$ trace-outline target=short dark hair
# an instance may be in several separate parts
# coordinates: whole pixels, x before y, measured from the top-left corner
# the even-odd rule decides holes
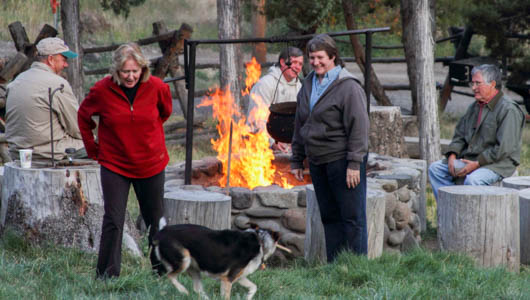
[[[280,53],[278,59],[278,65],[280,64],[280,60],[283,59],[284,61],[288,59],[287,58],[292,56],[296,57],[303,56],[304,54],[302,50],[296,47],[289,46],[289,47],[284,48]]]
[[[306,50],[308,55],[312,52],[321,51],[325,51],[329,58],[334,57],[334,61],[335,65],[344,67],[344,63],[340,57],[338,49],[335,42],[333,38],[326,34],[319,34],[314,37],[307,43]]]
[[[495,87],[498,91],[502,89],[502,75],[501,71],[498,66],[491,64],[485,64],[477,66],[475,66],[472,70],[471,72],[472,76],[480,72],[485,82],[486,83],[490,83],[494,80],[496,84]]]

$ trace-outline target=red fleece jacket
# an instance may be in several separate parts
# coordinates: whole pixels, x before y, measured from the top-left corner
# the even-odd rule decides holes
[[[102,165],[112,171],[130,178],[147,178],[159,173],[165,168],[169,160],[165,142],[163,124],[169,117],[172,111],[172,100],[169,86],[158,78],[151,76],[147,82],[140,83],[132,106],[121,88],[108,76],[95,84],[81,104],[78,113],[78,123],[88,156],[97,160]],[[97,124],[92,120],[92,116],[99,116],[99,123],[96,141],[92,131]]]

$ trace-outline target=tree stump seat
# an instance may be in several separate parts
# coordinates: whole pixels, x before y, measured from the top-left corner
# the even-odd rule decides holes
[[[91,252],[98,252],[104,208],[100,176],[100,167],[96,162],[92,161],[83,165],[77,165],[52,168],[44,164],[32,163],[32,168],[22,169],[19,161],[5,163],[1,197],[0,216],[0,225],[4,227],[8,226],[22,233],[32,241],[49,243]],[[123,240],[124,248],[130,250],[133,255],[142,255],[137,243],[139,236],[131,219],[126,217]]]
[[[519,176],[513,177],[505,178],[502,183],[503,187],[511,188],[519,190],[519,198],[520,220],[520,241],[521,263],[525,264],[530,265],[530,176]]]
[[[304,258],[308,261],[312,261],[327,262],[327,258],[325,240],[324,230],[320,215],[319,207],[313,185],[311,184],[306,186],[306,201],[307,205],[306,222],[306,228],[304,246]],[[369,190],[367,193],[366,206],[366,210],[368,237],[368,258],[376,258],[382,255],[383,250],[384,234],[385,201],[385,196],[383,192]]]
[[[438,216],[438,239],[442,250],[466,253],[472,257],[478,265],[486,267],[504,266],[511,271],[518,272],[520,260],[519,217],[519,196],[516,190],[493,186],[464,186],[455,185],[440,188],[437,206]]]
[[[521,263],[528,265],[530,265],[530,188],[519,190],[520,226],[520,243]]]
[[[166,192],[164,196],[165,216],[167,220],[168,224],[195,224],[204,226],[216,230],[231,229],[231,197],[220,193],[206,191],[190,190],[186,190],[177,188],[173,188]]]

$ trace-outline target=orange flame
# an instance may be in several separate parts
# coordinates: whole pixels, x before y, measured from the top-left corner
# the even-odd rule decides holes
[[[256,60],[253,56],[250,62],[245,64],[246,68],[246,76],[247,74],[245,81],[246,87],[244,91],[242,91],[242,96],[250,94],[250,91],[253,85],[259,80],[261,72],[261,66]]]
[[[272,163],[274,156],[273,152],[270,148],[269,137],[265,126],[269,112],[268,107],[258,95],[253,94],[249,95],[256,104],[255,108],[250,111],[248,118],[241,111],[230,92],[229,86],[224,89],[216,89],[211,95],[204,97],[198,106],[212,106],[213,116],[218,122],[216,127],[220,137],[211,141],[213,147],[218,153],[217,158],[222,162],[223,174],[218,183],[222,187],[226,187],[230,132],[230,126],[232,122],[232,145],[230,179],[230,186],[245,187],[252,189],[258,186],[267,186],[274,183],[274,176],[276,169]],[[261,67],[253,57],[250,63],[246,63],[246,89],[241,93],[244,95],[248,94],[253,84],[258,81],[261,73]],[[291,188],[286,179],[276,184],[286,188]]]

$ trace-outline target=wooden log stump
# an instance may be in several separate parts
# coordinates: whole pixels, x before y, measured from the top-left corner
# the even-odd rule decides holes
[[[0,212],[0,225],[9,226],[22,233],[32,241],[39,243],[44,242],[94,252],[98,252],[104,208],[103,204],[99,165],[94,162],[89,162],[85,165],[68,167],[52,168],[33,162],[32,168],[26,169],[21,168],[19,160],[4,164],[4,173]],[[123,241],[125,249],[129,249],[135,255],[142,255],[137,243],[139,236],[130,218],[126,218]]]
[[[473,257],[477,265],[488,267],[504,266],[511,271],[518,272],[520,263],[519,216],[519,196],[516,190],[492,186],[462,186],[456,185],[440,188],[437,210],[438,218],[438,239],[442,250],[453,251],[465,253]]]
[[[522,264],[530,265],[530,188],[519,191],[519,197],[520,219],[520,251],[521,255],[520,260]]]
[[[231,229],[231,197],[223,194],[213,192],[201,191],[192,191],[175,188],[170,191],[165,193],[164,198],[165,212],[165,216],[169,224],[197,224],[216,230]]]
[[[307,211],[306,216],[306,228],[304,246],[304,257],[306,261],[318,261],[322,263],[327,262],[325,239],[325,234],[320,215],[319,207],[313,185],[306,185],[306,192]],[[383,253],[384,231],[385,201],[384,193],[377,191],[369,191],[367,194],[366,213],[367,219],[368,243],[368,258],[377,258]]]
[[[320,212],[313,185],[306,185],[306,226],[304,246],[304,257],[306,261],[318,261],[322,263],[327,263],[327,258],[325,240],[325,235],[323,226],[320,215]]]
[[[402,121],[400,108],[396,106],[372,106],[370,113],[370,131],[369,135],[370,151],[383,155],[385,155],[402,158],[404,157],[408,157],[406,144],[404,139]]]
[[[518,190],[522,190],[525,189],[530,188],[530,176],[514,176],[512,177],[508,177],[503,179],[502,182],[502,187],[510,188]]]
[[[516,176],[512,177],[504,178],[502,182],[502,186],[505,187],[520,190],[519,194],[520,220],[520,243],[521,263],[525,264],[530,265],[530,190],[526,190],[530,188],[530,176]]]

